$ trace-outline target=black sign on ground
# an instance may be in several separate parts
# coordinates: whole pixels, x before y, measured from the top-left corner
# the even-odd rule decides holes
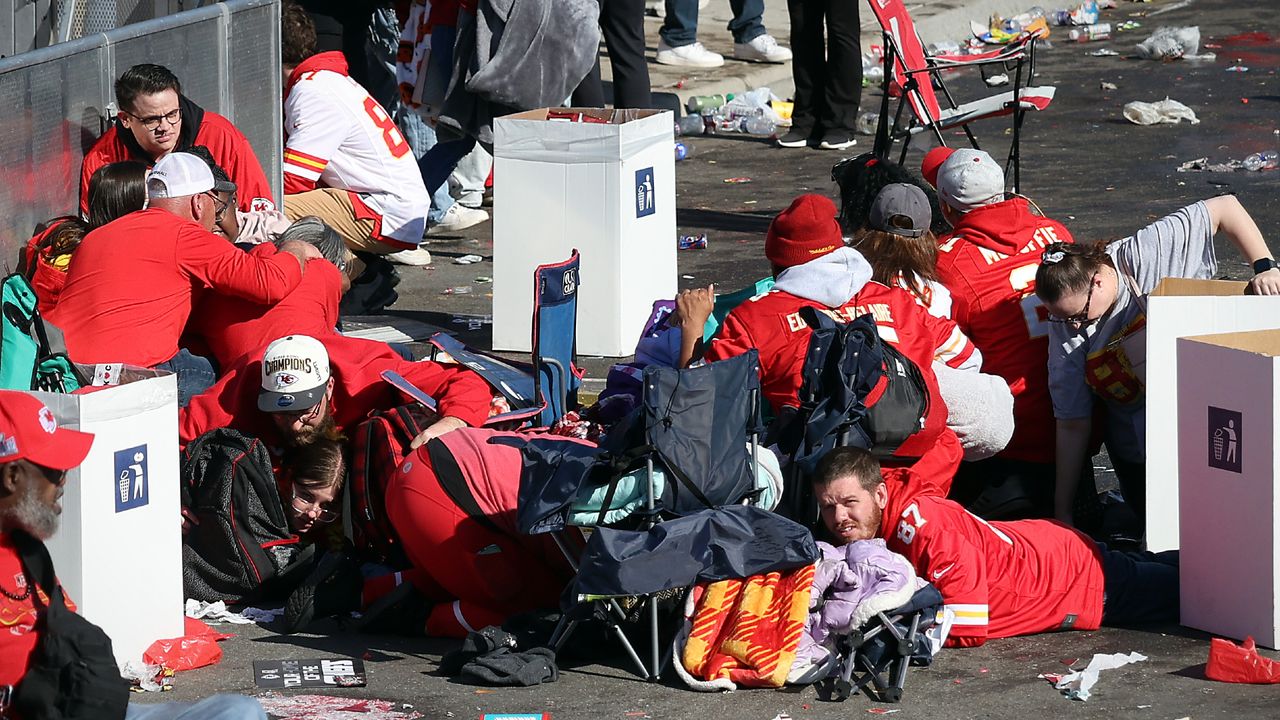
[[[362,687],[366,685],[365,669],[362,660],[341,658],[329,659],[275,660],[253,661],[255,686],[262,688],[313,688],[336,687]]]

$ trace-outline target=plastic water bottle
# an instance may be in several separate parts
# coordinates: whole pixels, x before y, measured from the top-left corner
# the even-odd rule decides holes
[[[1243,160],[1243,165],[1246,170],[1253,171],[1272,170],[1280,167],[1280,154],[1276,151],[1263,151],[1265,152],[1255,153],[1250,155]]]
[[[861,112],[856,119],[855,129],[858,134],[867,135],[874,135],[878,129],[879,121],[879,114],[872,112]]]
[[[702,135],[705,130],[705,124],[703,118],[698,114],[689,114],[678,119],[675,123],[676,136],[691,136]]]
[[[768,118],[761,116],[742,119],[740,127],[741,131],[754,136],[772,136],[776,131],[776,127],[773,121]]]
[[[714,110],[725,105],[733,99],[734,94],[718,95],[691,96],[686,103],[687,110],[692,114],[702,114],[708,111]]]
[[[471,294],[473,289],[469,286],[456,286],[454,287],[449,287],[442,290],[440,294],[445,295],[450,295]]]
[[[931,56],[944,55],[955,55],[960,54],[960,45],[956,42],[948,40],[930,44],[926,46],[927,54]]]
[[[884,78],[883,66],[875,65],[876,66],[865,67],[863,73],[864,86],[869,85],[882,85]]]
[[[1046,13],[1046,17],[1050,24],[1056,26],[1068,26],[1072,24],[1072,20],[1071,11],[1065,10],[1053,10]]]
[[[1112,27],[1110,23],[1099,23],[1071,29],[1068,34],[1071,40],[1082,43],[1087,42],[1110,39],[1111,35]]]

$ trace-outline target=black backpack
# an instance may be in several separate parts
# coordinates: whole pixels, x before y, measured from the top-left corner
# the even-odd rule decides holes
[[[16,689],[12,707],[23,720],[117,720],[125,717],[129,699],[129,685],[119,674],[110,639],[101,629],[78,614],[68,610],[47,549],[42,542],[22,531],[14,531],[12,535],[27,575],[45,594],[49,602],[35,625],[39,638],[26,672]],[[33,591],[31,600],[40,608],[39,594]]]
[[[314,546],[303,547],[290,527],[274,476],[270,456],[262,442],[231,429],[219,428],[202,435],[189,444],[183,454],[181,472],[182,505],[199,520],[183,538],[183,573],[185,597],[206,601],[245,602],[286,597],[306,574]]]
[[[804,524],[816,520],[816,508],[809,483],[810,475],[823,456],[835,447],[860,447],[880,458],[911,459],[895,454],[908,439],[922,430],[929,408],[929,392],[919,367],[890,344],[881,339],[872,315],[865,314],[848,323],[840,323],[813,307],[805,307],[799,313],[812,330],[803,368],[798,410],[782,414],[775,423],[775,437],[780,449],[792,459],[782,513]],[[884,379],[885,385],[881,396],[869,408],[865,401]]]

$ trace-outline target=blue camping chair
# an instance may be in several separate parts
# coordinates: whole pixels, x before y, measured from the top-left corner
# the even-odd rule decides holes
[[[580,256],[576,248],[570,257],[562,262],[538,266],[534,272],[534,307],[532,321],[532,363],[509,361],[469,348],[448,333],[436,333],[428,341],[438,353],[443,352],[480,375],[507,400],[512,410],[487,418],[486,426],[523,423],[545,428],[578,405],[577,394],[581,384],[581,372],[576,366],[576,328],[578,289],[580,285]]]

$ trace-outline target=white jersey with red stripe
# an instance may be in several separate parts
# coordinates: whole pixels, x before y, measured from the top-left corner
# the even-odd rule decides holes
[[[363,88],[346,74],[346,64],[339,52],[318,54],[301,63],[291,76],[285,102],[284,117],[287,140],[284,155],[286,195],[319,187],[344,189],[356,194],[366,207],[381,217],[379,235],[404,243],[417,246],[424,232],[430,200],[412,149],[388,114]]]

